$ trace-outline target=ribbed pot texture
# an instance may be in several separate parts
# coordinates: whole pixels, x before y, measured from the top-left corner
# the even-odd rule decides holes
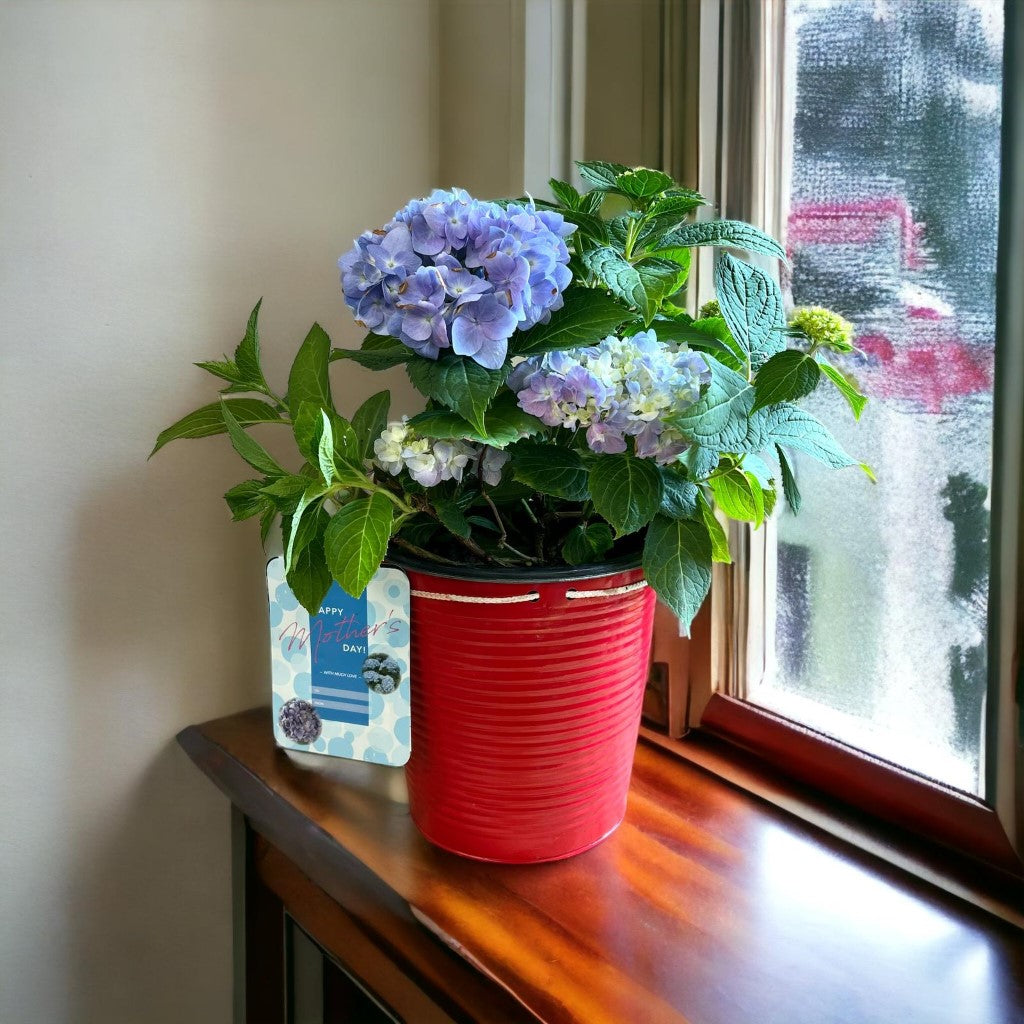
[[[433,844],[468,857],[506,863],[533,863],[570,857],[597,844],[617,827],[624,814],[649,661],[655,595],[649,587],[589,598],[570,597],[571,592],[612,590],[642,582],[640,568],[595,567],[595,576],[532,582],[528,576],[499,580],[447,578],[405,566],[412,588],[412,755],[406,769],[412,818]],[[534,593],[539,597],[524,603],[466,603],[444,597],[511,598]]]

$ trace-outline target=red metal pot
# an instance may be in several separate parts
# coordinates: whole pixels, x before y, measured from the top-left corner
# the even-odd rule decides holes
[[[394,561],[409,574],[412,593],[412,755],[406,768],[412,817],[425,836],[436,845],[467,857],[507,863],[532,863],[566,858],[596,845],[616,828],[624,814],[649,659],[655,599],[640,569],[631,564],[514,572],[476,567],[442,568],[402,559]]]

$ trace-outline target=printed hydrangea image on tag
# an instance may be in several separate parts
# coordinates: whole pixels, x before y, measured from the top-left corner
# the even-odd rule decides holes
[[[267,565],[272,672],[274,731],[276,742],[282,747],[397,766],[405,765],[410,755],[409,628],[409,582],[403,571],[382,567],[371,580],[362,598],[354,599],[333,583],[317,614],[311,617],[298,601],[285,581],[283,558],[274,558]]]

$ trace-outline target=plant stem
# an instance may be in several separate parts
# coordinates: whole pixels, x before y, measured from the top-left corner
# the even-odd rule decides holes
[[[400,537],[392,537],[392,543],[422,558],[443,564],[450,565],[458,565],[459,563],[454,560],[444,557],[413,544]]]

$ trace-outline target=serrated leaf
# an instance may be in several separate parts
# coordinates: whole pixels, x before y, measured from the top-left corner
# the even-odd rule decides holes
[[[624,171],[617,175],[615,181],[616,188],[625,195],[635,199],[644,199],[651,198],[673,187],[675,183],[671,177],[663,172],[643,167],[639,167]]]
[[[699,511],[708,533],[711,544],[712,556],[712,561],[724,564],[731,564],[732,560],[728,540],[728,536],[702,491],[698,496]]]
[[[586,162],[576,161],[576,166],[582,179],[593,186],[604,190],[615,189],[617,185],[616,180],[618,175],[630,169],[624,165],[599,161],[592,161]]]
[[[767,446],[768,441],[804,452],[834,469],[860,464],[846,453],[826,428],[810,414],[795,406],[788,404],[781,404],[759,412],[755,416],[764,418],[761,424],[765,443],[761,444],[759,450]]]
[[[817,387],[821,374],[817,363],[807,354],[794,348],[777,353],[770,358],[758,372],[754,381],[755,395],[754,410],[782,402],[795,400],[810,394]]]
[[[310,464],[323,470],[321,459],[321,446],[324,434],[325,417],[329,423],[335,480],[356,487],[367,480],[362,468],[358,442],[354,430],[346,420],[335,412],[326,410],[309,402],[302,402],[293,417],[293,433],[298,449]]]
[[[197,361],[194,365],[221,379],[229,382],[232,386],[241,384],[243,377],[236,363],[232,359],[222,361]],[[226,392],[232,388],[222,389]],[[248,387],[244,390],[253,390]]]
[[[259,423],[284,423],[279,412],[261,399],[251,398],[235,398],[221,400],[202,407],[186,415],[159,434],[150,457],[171,441],[178,439],[192,439],[217,435],[226,432],[222,409],[222,403],[228,407],[238,424],[243,427]]]
[[[553,313],[548,323],[537,325],[527,331],[514,334],[510,342],[510,354],[525,355],[567,349],[589,345],[613,332],[631,315],[615,299],[601,291],[576,286],[568,288],[564,294],[564,307]]]
[[[648,319],[648,296],[639,272],[617,252],[609,247],[601,247],[584,253],[583,259],[585,266],[596,277],[619,299],[638,310]]]
[[[469,537],[471,532],[470,524],[466,517],[455,501],[449,498],[437,497],[432,499],[432,503],[440,521],[451,533],[460,538],[465,539]]]
[[[318,509],[327,489],[317,480],[308,485],[299,500],[290,518],[288,534],[285,546],[285,572],[289,571],[294,559],[304,548],[316,531],[310,530],[309,526],[303,527],[303,522],[307,517],[307,512],[311,518]]]
[[[364,340],[359,350],[333,349],[330,354],[330,361],[346,359],[353,361],[368,369],[376,371],[387,369],[408,362],[417,357],[416,353],[396,339],[369,333]]]
[[[580,201],[578,210],[573,212],[593,215],[599,214],[605,198],[605,194],[600,190],[593,190],[582,195]]]
[[[679,322],[681,321],[655,319],[650,325],[660,341],[686,343],[690,348],[713,354],[717,360],[732,369],[739,370],[745,366],[745,356],[730,335],[724,319],[714,318],[698,321]]]
[[[268,476],[276,476],[285,475],[285,471],[256,440],[249,436],[235,417],[227,400],[221,400],[221,414],[233,447],[243,460],[260,472]]]
[[[549,186],[556,200],[564,207],[570,210],[574,211],[578,209],[581,196],[572,184],[553,178],[549,179]]]
[[[271,504],[261,517],[260,524],[260,535],[261,545],[266,551],[266,544],[271,530],[277,517],[278,513],[277,509]]]
[[[686,467],[690,479],[694,481],[702,481],[708,478],[717,468],[719,461],[719,453],[715,450],[703,447],[698,444],[693,444],[679,456],[677,461]]]
[[[297,555],[295,563],[286,573],[287,583],[301,605],[313,616],[318,613],[332,583],[331,575],[325,562],[322,538],[317,538]]]
[[[477,431],[470,423],[455,413],[444,410],[431,410],[412,417],[408,422],[423,436],[442,439],[459,438],[487,444],[497,448],[503,448],[515,441],[535,434],[546,428],[541,422],[518,407],[515,395],[509,391],[498,396],[485,414],[485,432]]]
[[[232,521],[242,521],[257,515],[263,515],[269,506],[273,507],[269,499],[264,496],[262,492],[265,480],[247,480],[230,489],[224,496],[226,502],[232,514]]]
[[[785,251],[775,240],[751,225],[739,221],[729,220],[712,220],[687,224],[677,230],[666,241],[665,248],[704,246],[732,247],[777,258],[785,261]]]
[[[849,379],[846,375],[829,363],[819,353],[818,364],[822,373],[828,377],[846,400],[850,407],[856,420],[858,420],[868,400]]]
[[[792,467],[785,452],[781,446],[776,445],[775,449],[777,453],[780,465],[784,496],[789,507],[795,515],[800,511],[802,499]]]
[[[715,270],[715,289],[721,310],[733,337],[749,356],[753,365],[757,366],[780,350],[784,343],[781,330],[785,325],[782,294],[776,282],[765,272],[727,254],[721,254]]]
[[[663,515],[677,519],[695,517],[698,513],[697,495],[699,490],[694,483],[684,479],[677,473],[664,466],[661,471],[662,481],[662,495],[659,512]]]
[[[326,411],[321,409],[321,432],[317,448],[317,462],[322,476],[326,485],[331,485],[336,475],[336,470],[334,456],[334,439],[331,421]]]
[[[649,523],[659,511],[662,495],[662,478],[657,466],[649,460],[623,454],[601,456],[595,460],[590,472],[590,490],[595,510],[612,525],[619,537],[633,533]]]
[[[580,457],[572,450],[527,443],[516,446],[512,453],[512,463],[514,478],[539,492],[572,501],[585,501],[589,496],[587,471]]]
[[[266,390],[266,385],[260,359],[258,327],[258,317],[262,302],[262,297],[256,304],[250,314],[247,324],[245,335],[237,347],[234,360],[243,378],[259,390]]]
[[[314,324],[299,348],[289,374],[288,387],[288,404],[291,411],[299,410],[304,402],[323,410],[333,410],[328,371],[331,346],[330,339],[318,324]]]
[[[324,536],[324,553],[330,574],[349,595],[359,598],[383,561],[391,534],[394,506],[384,494],[375,493],[366,498],[360,498],[345,504],[331,519]]]
[[[484,413],[508,375],[509,365],[496,370],[484,368],[471,359],[445,352],[436,361],[418,357],[407,363],[406,370],[413,385],[423,394],[439,402],[465,419],[480,433],[485,433]]]
[[[565,561],[571,565],[589,564],[598,561],[612,548],[614,540],[611,528],[606,523],[584,523],[576,526],[571,530],[562,546],[562,554]]]
[[[599,216],[580,211],[573,211],[570,216],[570,221],[577,226],[578,231],[577,236],[573,241],[573,245],[578,245],[579,234],[599,244],[607,243],[609,237],[606,224]]]
[[[707,390],[699,400],[671,420],[685,436],[703,447],[716,451],[740,451],[750,429],[748,421],[754,401],[754,389],[745,377],[715,360],[710,361],[712,378]]]
[[[643,551],[643,565],[645,576],[660,598],[679,618],[684,634],[688,636],[691,623],[706,598],[711,582],[711,541],[704,523],[691,520],[676,520],[658,515],[648,528]]]
[[[646,293],[645,320],[648,324],[664,299],[678,291],[685,281],[686,271],[678,264],[669,260],[651,258],[637,263],[635,267]]]
[[[296,474],[292,474],[278,478],[262,488],[262,493],[272,499],[280,510],[288,514],[292,514],[299,499],[309,485],[310,481],[308,477]]]
[[[762,489],[756,478],[736,468],[711,480],[710,485],[717,505],[725,515],[732,519],[754,523],[756,529],[764,520],[764,507]]]
[[[369,460],[374,457],[373,444],[387,426],[391,398],[389,391],[385,390],[373,395],[364,401],[352,416],[351,425],[355,433],[360,459]]]

